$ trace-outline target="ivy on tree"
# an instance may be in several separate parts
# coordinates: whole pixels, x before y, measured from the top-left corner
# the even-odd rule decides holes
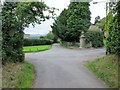
[[[2,55],[3,53],[2,58],[4,64],[5,61],[22,62],[24,61],[23,44],[23,40],[24,32],[23,33],[24,28],[29,26],[29,24],[35,25],[35,23],[41,24],[41,22],[45,21],[45,20],[50,18],[52,16],[45,16],[44,13],[46,11],[53,15],[54,15],[54,12],[55,8],[50,8],[43,2],[5,2],[2,9],[2,38],[3,36],[2,45]]]

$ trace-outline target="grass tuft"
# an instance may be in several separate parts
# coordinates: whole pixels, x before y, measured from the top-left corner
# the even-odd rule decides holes
[[[116,55],[108,55],[95,61],[89,62],[87,65],[88,69],[93,72],[96,76],[104,81],[109,87],[114,88],[118,88],[118,56]]]
[[[2,88],[30,88],[32,85],[32,83],[34,79],[34,69],[33,65],[27,62],[21,63],[16,63],[8,62],[4,65],[3,66],[3,70],[2,74],[3,72],[2,79]]]
[[[33,75],[34,71],[33,65],[27,62],[25,62],[22,67],[22,71],[19,77],[19,88],[30,88],[32,86],[32,82],[34,79],[34,73]]]

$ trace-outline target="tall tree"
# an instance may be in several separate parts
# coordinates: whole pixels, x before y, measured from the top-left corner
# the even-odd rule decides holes
[[[69,6],[68,5],[68,9],[64,9],[60,15],[55,22],[52,27],[54,33],[57,34],[58,37],[64,41],[72,42],[75,41],[79,41],[79,37],[82,31],[86,32],[88,29],[90,25],[90,16],[89,3],[87,2],[71,2]]]
[[[52,9],[51,9],[43,2],[5,2],[2,9],[2,34],[3,38],[2,43],[2,54],[3,54],[2,56],[3,62],[6,61],[12,61],[16,62],[16,61],[20,62],[24,61],[24,54],[22,50],[23,50],[23,37],[24,33],[23,31],[25,27],[28,27],[31,22],[34,27],[35,23],[36,23],[40,24],[41,22],[47,20],[45,19],[49,19],[49,16],[45,16],[43,12],[45,11],[49,11],[50,13],[54,10]]]
[[[67,34],[66,34],[68,30],[67,27],[67,23],[68,15],[67,14],[68,10],[66,9],[64,9],[59,16],[60,17],[57,17],[56,21],[55,19],[55,24],[54,22],[52,27],[51,25],[52,31],[56,36],[57,36],[64,41],[68,40],[68,38]]]
[[[80,36],[82,31],[85,32],[88,30],[91,23],[90,22],[90,13],[91,15],[89,8],[89,2],[71,2],[68,8],[69,13],[68,11],[68,13],[69,17],[67,21],[68,31],[69,29],[70,39],[73,41],[79,41],[79,36]]]

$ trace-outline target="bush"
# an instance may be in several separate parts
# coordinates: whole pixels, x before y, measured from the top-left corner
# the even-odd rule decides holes
[[[24,39],[24,46],[29,46],[42,45],[49,45],[53,44],[53,41],[48,39]]]
[[[86,39],[86,43],[92,42],[90,43],[92,43],[92,47],[97,48],[98,47],[102,47],[104,45],[103,42],[103,35],[102,31],[92,30],[90,30],[86,32],[85,35]]]
[[[53,31],[51,31],[45,36],[40,36],[40,39],[46,39],[53,40],[54,43],[60,43],[58,41],[58,37],[51,32]]]

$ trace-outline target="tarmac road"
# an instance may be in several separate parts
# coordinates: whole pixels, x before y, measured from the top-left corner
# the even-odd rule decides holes
[[[26,60],[30,62],[35,66],[36,74],[36,78],[34,83],[33,88],[107,88],[107,86],[92,73],[86,68],[84,64],[85,64],[86,61],[90,61],[94,60],[99,57],[103,57],[105,54],[105,49],[103,48],[98,49],[82,50],[77,50],[67,49],[59,46],[59,44],[55,44],[51,50],[41,52],[33,53],[29,53],[25,54]]]

